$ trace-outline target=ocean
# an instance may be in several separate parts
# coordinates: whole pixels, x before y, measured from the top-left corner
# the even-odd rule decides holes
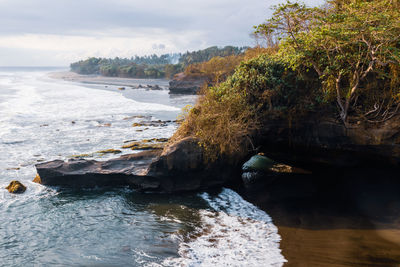
[[[194,103],[196,96],[171,96],[167,90],[126,89],[118,90],[117,86],[100,84],[86,84],[53,79],[48,76],[49,72],[61,70],[54,68],[2,68],[0,70],[0,189],[0,266],[282,266],[285,261],[280,249],[280,236],[269,215],[244,199],[232,189],[224,188],[217,190],[172,195],[140,193],[128,188],[96,188],[88,190],[72,190],[41,186],[32,182],[35,175],[35,163],[57,159],[67,160],[75,155],[86,154],[89,159],[104,160],[116,156],[94,152],[107,149],[121,149],[123,154],[135,152],[121,148],[125,141],[155,138],[169,138],[178,126],[172,122],[166,126],[154,126],[143,129],[132,127],[133,123],[142,121],[175,120],[181,112],[182,107]],[[18,180],[27,186],[27,191],[20,195],[9,194],[5,188],[11,180]],[[168,82],[164,80],[137,80],[142,84],[157,84],[166,89]]]

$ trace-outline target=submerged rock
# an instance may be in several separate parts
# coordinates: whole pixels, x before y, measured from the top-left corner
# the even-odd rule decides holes
[[[95,152],[95,153],[104,154],[111,154],[109,153],[114,154],[118,154],[123,152],[121,150],[111,149],[105,149],[107,150],[103,150]]]
[[[149,143],[137,142],[133,142],[122,146],[123,149],[128,149],[128,148],[132,150],[146,150],[163,149],[165,145],[166,144],[160,143]]]
[[[130,142],[122,146],[123,149],[142,150],[162,149],[165,147],[165,143],[170,139],[167,138],[154,138],[150,139],[145,139],[143,140]]]
[[[11,193],[15,194],[19,194],[25,192],[26,190],[26,186],[25,186],[21,183],[19,181],[13,180],[15,181],[11,181],[9,185],[4,189],[6,189]]]

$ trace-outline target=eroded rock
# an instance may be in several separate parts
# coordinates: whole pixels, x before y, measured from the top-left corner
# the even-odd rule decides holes
[[[135,154],[125,155],[118,158],[100,162],[101,161],[78,159],[71,159],[68,161],[57,160],[35,165],[40,179],[40,183],[44,185],[81,188],[85,187],[108,186],[116,187],[121,186],[129,186],[142,191],[154,191],[171,193],[172,192],[190,191],[217,186],[221,186],[239,177],[240,180],[240,169],[235,168],[226,164],[226,162],[219,161],[211,163],[205,163],[203,156],[203,150],[198,144],[198,139],[187,137],[173,144],[169,144],[163,151],[159,150],[151,150]]]
[[[99,186],[107,186],[116,187],[130,185],[133,187],[145,190],[150,189],[158,188],[158,182],[154,180],[150,179],[143,181],[143,174],[151,162],[161,152],[157,151],[147,151],[135,154],[125,155],[118,158],[105,161],[100,161],[80,159],[71,159],[67,161],[56,160],[36,165],[37,172],[40,179],[40,183],[44,185],[55,186],[79,188],[89,188]]]

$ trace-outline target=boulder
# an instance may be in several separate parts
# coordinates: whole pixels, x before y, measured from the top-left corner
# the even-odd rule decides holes
[[[19,194],[25,192],[26,190],[26,186],[25,186],[21,183],[18,181],[14,181],[16,180],[12,181],[11,181],[9,185],[4,189],[6,189],[11,193],[15,194]]]
[[[240,179],[240,169],[237,164],[233,164],[226,160],[220,159],[214,162],[207,162],[204,158],[204,153],[203,148],[199,146],[199,140],[193,137],[186,137],[175,143],[171,144],[164,148],[163,153],[156,160],[152,162],[147,170],[146,176],[160,178],[162,191],[169,192],[190,191],[225,185],[225,184],[234,182]]]

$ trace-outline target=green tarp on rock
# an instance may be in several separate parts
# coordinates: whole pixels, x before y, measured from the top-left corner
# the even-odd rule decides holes
[[[242,169],[244,172],[257,171],[269,171],[271,167],[273,167],[276,163],[276,162],[269,158],[264,156],[258,155],[254,155],[256,156],[251,157],[248,161],[243,164]]]

